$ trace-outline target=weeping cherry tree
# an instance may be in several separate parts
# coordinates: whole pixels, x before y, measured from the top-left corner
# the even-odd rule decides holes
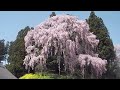
[[[46,20],[40,24],[36,26],[33,30],[28,31],[28,32],[24,39],[25,41],[25,47],[27,54],[25,57],[24,62],[25,68],[29,70],[31,68],[33,69],[37,66],[35,65],[40,65],[45,69],[47,69],[47,62],[49,58],[50,57],[55,56],[57,63],[58,71],[60,75],[62,67],[64,71],[69,73],[72,74],[75,72],[76,66],[78,66],[78,69],[82,72],[80,72],[83,76],[84,78],[85,70],[89,65],[91,67],[90,72],[96,76],[97,77],[101,76],[106,70],[106,67],[107,61],[100,58],[99,58],[97,53],[96,52],[96,47],[98,46],[99,40],[97,40],[95,35],[91,32],[89,30],[89,26],[86,21],[82,20],[79,20],[79,18],[75,16],[69,15],[57,15],[52,17],[51,17]],[[60,63],[63,62],[62,64]]]

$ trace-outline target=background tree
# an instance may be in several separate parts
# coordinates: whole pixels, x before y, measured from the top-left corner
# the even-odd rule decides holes
[[[29,30],[30,30],[30,27],[28,26],[26,27],[20,31],[19,31],[15,41],[11,42],[10,41],[10,45],[8,51],[9,56],[8,59],[8,65],[6,65],[7,69],[11,72],[17,77],[18,77],[18,78],[26,73],[26,71],[23,65],[23,61],[25,57],[26,53],[25,51],[24,38]]]
[[[113,70],[115,63],[114,65],[114,61],[116,57],[114,50],[114,48],[112,40],[110,38],[108,30],[105,25],[102,19],[102,18],[96,16],[94,11],[93,10],[90,14],[89,18],[87,20],[88,23],[90,28],[90,31],[94,33],[92,34],[95,34],[100,41],[97,48],[96,52],[98,53],[100,58],[105,59],[106,59],[108,63],[107,66],[107,71],[105,75],[105,77],[107,77],[111,78],[115,77],[113,71]]]
[[[49,16],[51,17],[56,16],[55,12],[51,12],[53,13]]]
[[[115,50],[116,54],[116,62],[115,60],[116,64],[116,69],[114,70],[116,75],[116,78],[119,79],[120,79],[120,45],[118,44],[119,45],[114,45]]]
[[[6,51],[5,46],[5,40],[3,39],[4,40],[0,40],[0,62],[5,60]]]

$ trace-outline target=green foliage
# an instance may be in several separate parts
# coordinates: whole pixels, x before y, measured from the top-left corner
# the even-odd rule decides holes
[[[0,62],[4,60],[5,60],[6,51],[5,40],[3,39],[4,40],[0,40]]]
[[[49,56],[47,59],[46,63],[47,69],[47,70],[52,72],[55,73],[59,73],[58,63],[57,59],[59,55],[59,54],[58,52],[55,56],[55,53],[54,46],[51,46],[51,48],[52,52],[49,52],[48,56]],[[65,59],[62,57],[60,59],[60,64],[61,68],[60,69],[60,73],[63,72],[64,72],[64,64],[63,66],[64,62],[63,60]],[[62,55],[63,55],[63,54],[62,53]],[[52,55],[52,56],[51,57],[51,55]]]
[[[42,74],[35,74],[29,73],[31,74],[26,74],[23,76],[19,78],[21,79],[52,79],[50,76]]]
[[[23,76],[18,79],[76,79],[76,77],[65,75],[60,75],[52,73],[45,72],[43,73],[39,73],[31,74],[33,73],[26,74]]]
[[[51,12],[53,13],[49,16],[51,17],[56,16],[55,12]]]
[[[114,48],[112,40],[110,38],[109,33],[102,19],[96,16],[95,14],[96,13],[92,11],[90,14],[89,18],[87,20],[88,23],[90,28],[90,31],[94,33],[97,37],[97,39],[101,40],[100,41],[97,48],[96,52],[98,53],[100,58],[105,59],[106,59],[108,63],[107,67],[107,71],[106,76],[109,77],[110,76],[111,78],[111,73],[112,73],[114,72],[110,70],[114,70],[113,69],[114,64],[113,63],[116,57],[114,50]],[[114,75],[113,76],[114,78]]]
[[[23,64],[23,61],[25,57],[26,53],[25,51],[24,38],[29,30],[31,29],[27,26],[28,27],[26,27],[20,31],[18,33],[16,40],[14,42],[10,42],[10,44],[8,52],[9,55],[8,60],[8,65],[6,65],[7,69],[17,77],[19,78],[20,76],[24,75],[27,71],[26,72],[25,68]]]
[[[118,57],[115,63],[115,68],[117,69],[114,69],[114,71],[116,75],[116,79],[120,79],[120,62]]]

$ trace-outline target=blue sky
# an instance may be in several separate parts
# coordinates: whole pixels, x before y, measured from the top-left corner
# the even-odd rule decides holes
[[[47,19],[51,13],[53,11],[0,11],[0,39],[5,39],[7,41],[13,41],[15,40],[17,35],[19,31],[27,26],[33,27],[39,24],[43,21]],[[119,39],[120,33],[120,11],[95,11],[96,15],[102,18],[105,24],[109,31],[111,39],[112,39],[114,44],[120,44],[120,37]],[[90,13],[90,11],[55,11],[57,15],[58,14],[70,14],[75,15],[79,17],[79,19],[82,19],[83,20],[88,18]]]

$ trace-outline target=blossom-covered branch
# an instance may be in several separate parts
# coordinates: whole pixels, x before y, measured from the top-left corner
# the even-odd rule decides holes
[[[97,77],[106,71],[105,65],[106,66],[107,61],[102,59],[97,56],[99,55],[95,53],[96,48],[99,42],[99,40],[97,40],[95,35],[91,32],[89,30],[89,26],[86,21],[80,20],[75,16],[67,15],[58,15],[47,19],[47,20],[43,22],[34,28],[34,30],[30,30],[27,34],[24,39],[25,40],[25,44],[27,55],[24,60],[24,65],[26,66],[26,70],[30,66],[33,70],[36,64],[44,65],[44,66],[46,65],[46,61],[48,58],[48,54],[52,56],[57,54],[57,58],[59,70],[59,72],[61,67],[60,65],[60,61],[62,56],[64,59],[64,63],[65,71],[68,70],[72,73],[74,73],[75,69],[75,67],[78,63],[80,66],[80,68],[79,69],[83,71],[86,61],[88,66],[91,62],[92,68],[95,72]],[[51,47],[54,47],[54,53],[50,53],[53,52],[53,48]]]

